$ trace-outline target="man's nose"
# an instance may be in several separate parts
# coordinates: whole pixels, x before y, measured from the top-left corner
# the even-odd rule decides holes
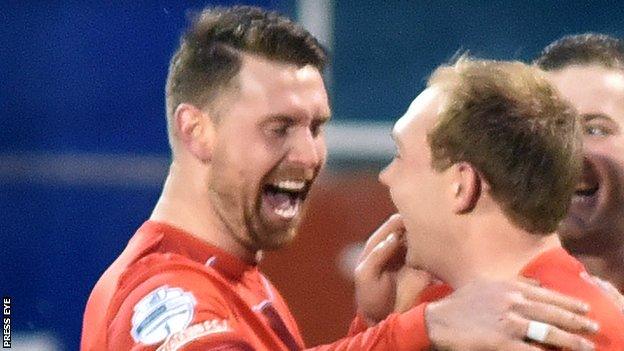
[[[316,168],[321,161],[321,156],[322,150],[320,150],[321,144],[319,140],[313,136],[309,130],[305,130],[296,135],[294,140],[292,142],[288,158],[291,163],[307,168]]]
[[[387,182],[386,181],[389,165],[380,171],[378,178],[379,182],[386,186],[388,186]]]

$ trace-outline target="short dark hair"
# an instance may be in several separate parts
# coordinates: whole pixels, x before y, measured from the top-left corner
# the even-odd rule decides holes
[[[581,137],[578,117],[574,109],[556,93],[555,88],[550,85],[542,71],[535,67],[518,62],[505,62],[485,60],[475,60],[462,57],[454,65],[438,67],[427,84],[441,87],[448,97],[436,125],[428,134],[428,141],[431,149],[432,167],[438,171],[443,171],[455,163],[468,162],[478,169],[490,185],[491,194],[512,222],[531,233],[542,234],[552,233],[566,214],[581,171]]]
[[[182,36],[180,46],[171,59],[166,87],[166,99],[168,126],[170,139],[172,134],[172,121],[175,110],[180,103],[187,102],[202,108],[213,100],[219,91],[227,87],[233,77],[237,76],[242,64],[242,53],[249,53],[259,55],[270,59],[298,65],[313,65],[322,72],[327,62],[327,53],[315,37],[298,24],[276,12],[249,6],[207,8],[195,15],[187,32]]]
[[[557,70],[572,65],[578,65],[597,64],[609,68],[624,68],[624,40],[604,34],[596,33],[584,33],[586,34],[569,35],[555,41],[547,46],[533,62],[544,70]]]

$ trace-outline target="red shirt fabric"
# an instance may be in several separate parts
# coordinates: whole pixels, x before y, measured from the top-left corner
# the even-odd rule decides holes
[[[624,315],[610,298],[593,281],[582,264],[562,248],[557,248],[544,252],[522,269],[521,276],[534,279],[540,282],[541,286],[581,300],[589,304],[590,308],[588,317],[596,321],[600,326],[599,332],[587,338],[595,343],[597,351],[624,351]]]
[[[598,333],[587,338],[595,343],[597,351],[624,351],[624,315],[615,304],[592,280],[583,265],[562,248],[555,248],[542,253],[523,268],[520,275],[540,282],[541,286],[581,300],[589,304],[590,311],[587,316],[600,324],[600,329]],[[424,290],[416,301],[421,304],[438,300],[447,296],[453,291],[451,287],[445,284],[433,284]],[[362,316],[358,314],[351,325],[349,334],[353,335],[362,331],[367,327]]]
[[[127,350],[179,350],[183,351],[198,350],[255,350],[290,351],[304,349],[304,343],[296,323],[281,295],[255,265],[250,265],[222,250],[168,224],[147,220],[130,241],[125,250],[100,278],[89,297],[84,316],[81,346],[82,351]],[[376,326],[330,344],[312,348],[320,351],[345,350],[426,350],[430,345],[424,326],[424,306],[402,314],[393,314]]]

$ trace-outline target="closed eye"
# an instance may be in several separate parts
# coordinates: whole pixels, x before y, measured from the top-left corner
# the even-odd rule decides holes
[[[281,125],[275,126],[270,128],[271,134],[273,134],[275,136],[281,137],[286,136],[287,133],[290,126],[282,124]]]
[[[322,133],[327,120],[325,119],[322,120],[320,119],[313,121],[310,127],[311,132],[314,137],[316,137]]]
[[[283,137],[287,135],[291,127],[295,125],[295,119],[288,116],[274,116],[264,123],[264,129],[269,136],[274,137]]]

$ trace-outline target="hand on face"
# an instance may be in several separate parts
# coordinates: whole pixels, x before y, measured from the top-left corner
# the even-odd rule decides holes
[[[431,283],[431,277],[427,272],[413,268],[405,264],[405,249],[402,237],[405,229],[400,215],[396,214],[391,217],[374,232],[368,240],[360,258],[355,273],[356,299],[358,310],[371,326],[384,319],[392,312],[403,312],[412,307],[421,291]]]

